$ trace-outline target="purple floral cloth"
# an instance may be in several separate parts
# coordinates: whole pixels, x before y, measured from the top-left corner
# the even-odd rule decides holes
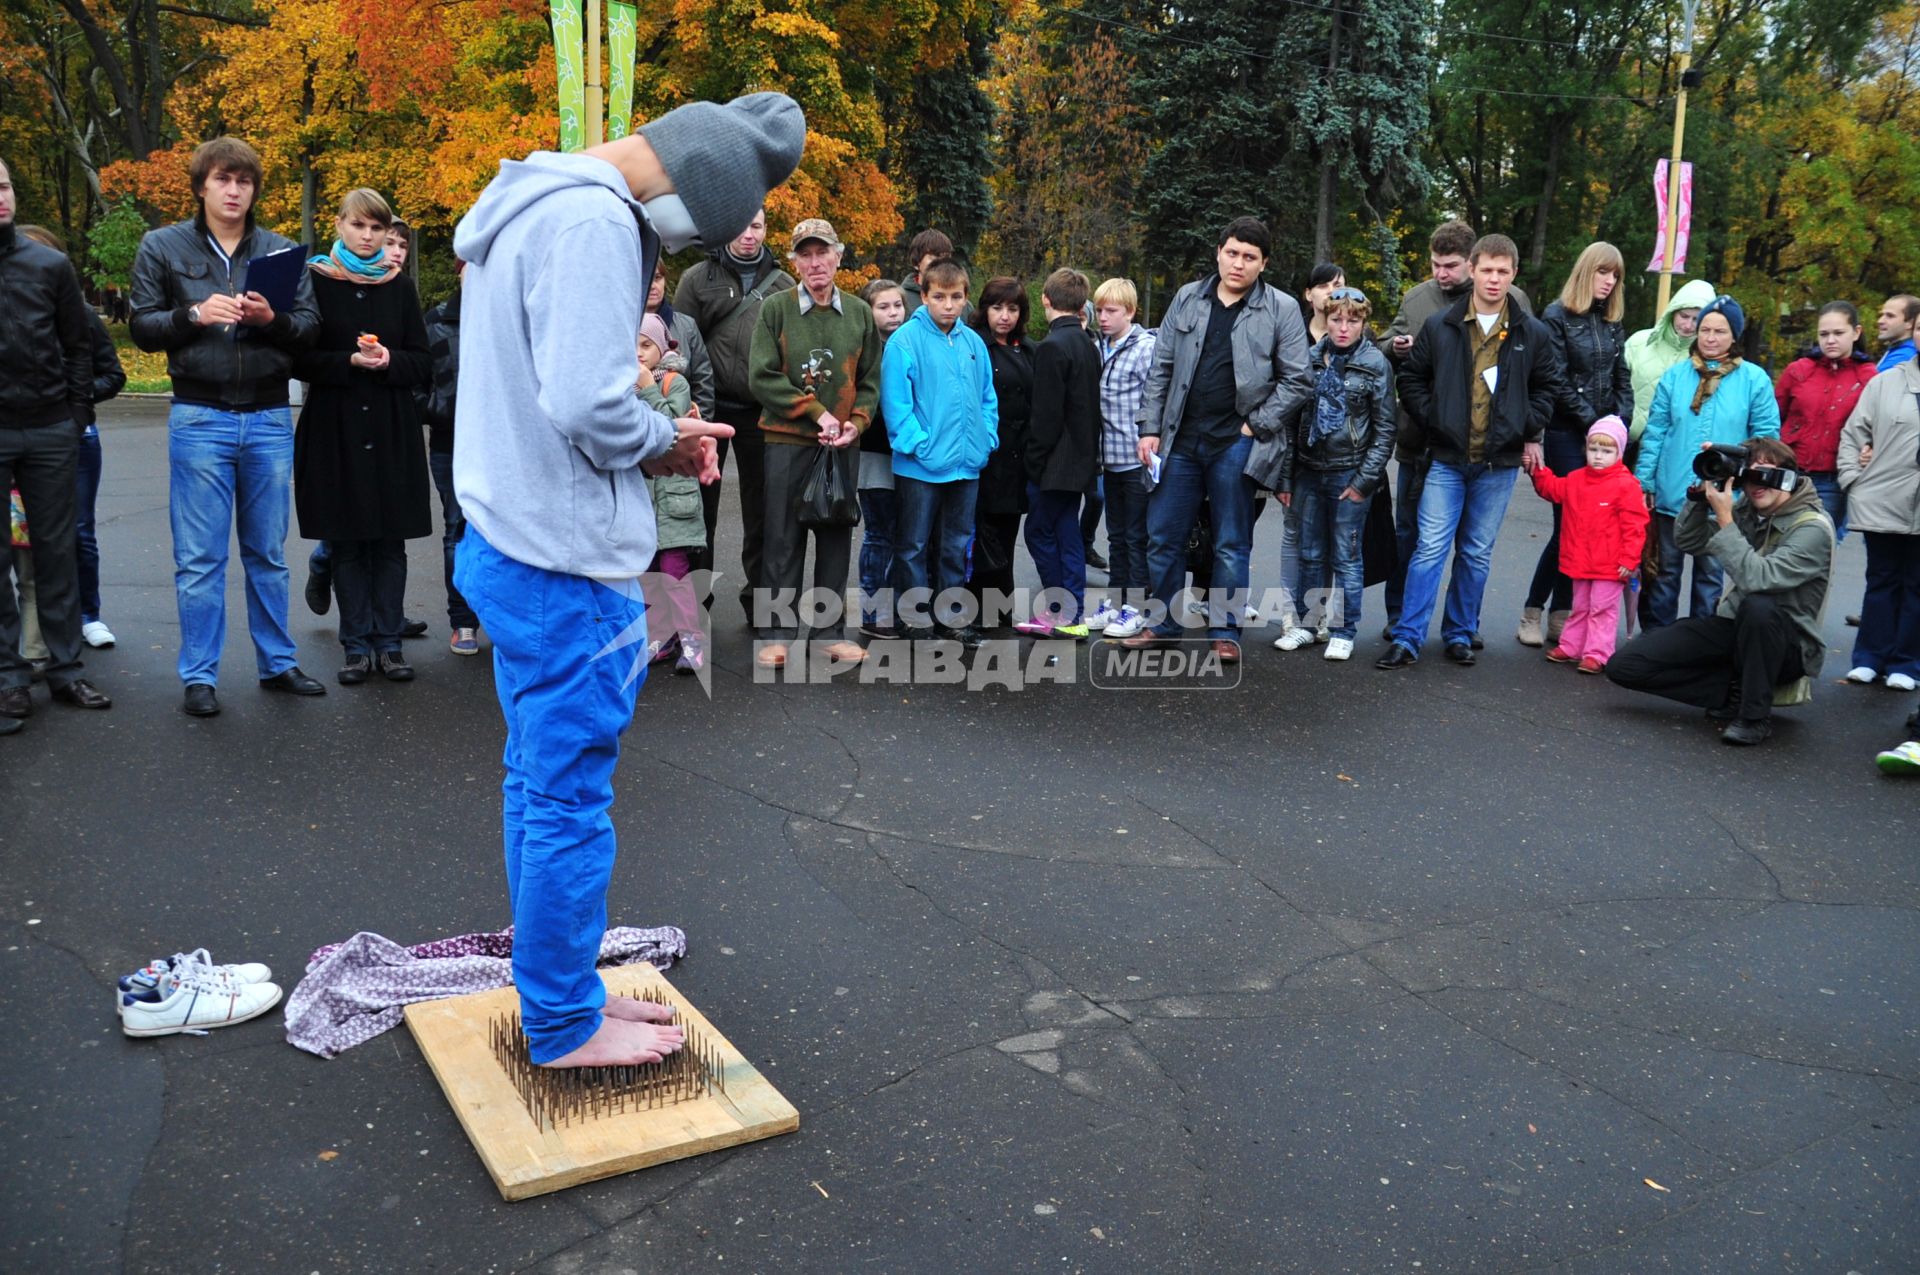
[[[391,1029],[401,1021],[406,1004],[493,989],[511,984],[512,929],[464,935],[405,947],[372,932],[360,932],[345,942],[316,949],[284,1009],[288,1043],[328,1059]],[[602,966],[647,962],[664,970],[686,954],[686,935],[676,926],[652,928],[614,927],[604,933],[597,963]]]

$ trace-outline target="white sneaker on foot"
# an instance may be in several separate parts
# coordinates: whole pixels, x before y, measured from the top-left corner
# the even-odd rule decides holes
[[[1104,630],[1106,626],[1118,620],[1122,612],[1114,607],[1110,599],[1102,599],[1084,622],[1090,629]]]
[[[1144,613],[1130,605],[1123,605],[1116,618],[1107,624],[1103,631],[1103,635],[1110,638],[1125,638],[1135,636],[1146,627],[1146,617]]]
[[[1867,666],[1857,666],[1849,671],[1845,676],[1845,680],[1860,685],[1872,685],[1879,677],[1877,670]]]
[[[1331,638],[1328,642],[1323,658],[1330,661],[1345,661],[1350,659],[1354,648],[1354,643],[1352,639],[1340,638]]]
[[[1293,651],[1312,644],[1316,641],[1314,631],[1301,627],[1290,627],[1278,638],[1273,643],[1274,648],[1283,651]]]
[[[1916,689],[1916,680],[1911,676],[1904,673],[1892,673],[1887,676],[1884,684],[1887,689],[1904,692],[1909,692]]]
[[[204,1031],[248,1021],[272,1009],[281,1000],[282,990],[273,983],[245,983],[210,972],[210,967],[187,965],[184,974],[169,973],[161,982],[159,999],[148,1002],[127,994],[122,997],[121,1011],[123,1034],[135,1037],[152,1037],[188,1031]]]
[[[115,636],[103,622],[95,620],[84,623],[81,628],[81,635],[89,646],[96,649],[114,647],[116,642]]]

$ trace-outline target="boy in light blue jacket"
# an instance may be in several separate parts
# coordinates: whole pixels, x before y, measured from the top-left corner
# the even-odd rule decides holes
[[[984,638],[969,612],[971,600],[961,601],[975,525],[975,506],[980,472],[997,444],[998,409],[987,348],[978,334],[959,321],[967,306],[968,274],[959,264],[945,259],[921,271],[922,303],[887,343],[882,363],[881,406],[892,449],[898,513],[894,566],[895,612],[912,637],[920,635],[929,614],[938,633],[976,647]],[[932,589],[932,598],[954,589],[954,605],[937,609],[923,591]]]

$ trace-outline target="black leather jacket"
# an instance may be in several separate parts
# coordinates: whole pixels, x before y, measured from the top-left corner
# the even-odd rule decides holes
[[[288,239],[258,226],[248,228],[229,263],[216,252],[203,222],[197,218],[149,232],[140,244],[133,270],[131,335],[138,348],[166,352],[175,398],[210,406],[241,409],[286,405],[293,353],[312,345],[320,321],[308,273],[302,271],[293,311],[280,313],[264,328],[193,325],[187,310],[218,291],[231,294],[243,291],[246,261],[295,245]]]
[[[20,429],[73,421],[83,427],[93,422],[93,359],[89,312],[73,267],[65,255],[31,240],[17,237],[12,224],[0,228],[0,427]]]
[[[418,416],[428,425],[430,450],[449,453],[453,448],[459,365],[459,336],[461,293],[457,288],[449,299],[427,311],[423,318],[432,365],[431,382],[412,387]]]
[[[1625,333],[1623,323],[1606,321],[1595,309],[1581,315],[1570,314],[1558,300],[1548,306],[1541,317],[1549,331],[1560,364],[1561,380],[1549,429],[1578,432],[1582,437],[1594,421],[1611,414],[1630,422],[1634,408],[1631,374],[1624,357]]]
[[[1317,393],[1303,404],[1287,432],[1289,447],[1285,471],[1274,491],[1291,492],[1295,476],[1302,470],[1324,473],[1356,472],[1350,484],[1363,495],[1371,495],[1382,480],[1396,439],[1396,405],[1393,370],[1380,348],[1365,336],[1349,358],[1343,379],[1347,417],[1346,428],[1336,430],[1309,447],[1306,443],[1318,401]],[[1314,347],[1309,357],[1309,375],[1317,382],[1332,347],[1330,336]]]

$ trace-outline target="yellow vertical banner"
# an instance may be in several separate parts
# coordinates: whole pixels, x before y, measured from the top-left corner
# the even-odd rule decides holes
[[[607,0],[608,19],[609,81],[610,103],[606,136],[609,141],[625,137],[630,132],[637,31],[637,5],[619,0]]]
[[[560,150],[571,152],[584,149],[584,112],[582,7],[579,0],[551,0],[551,21],[554,34],[560,129]]]

